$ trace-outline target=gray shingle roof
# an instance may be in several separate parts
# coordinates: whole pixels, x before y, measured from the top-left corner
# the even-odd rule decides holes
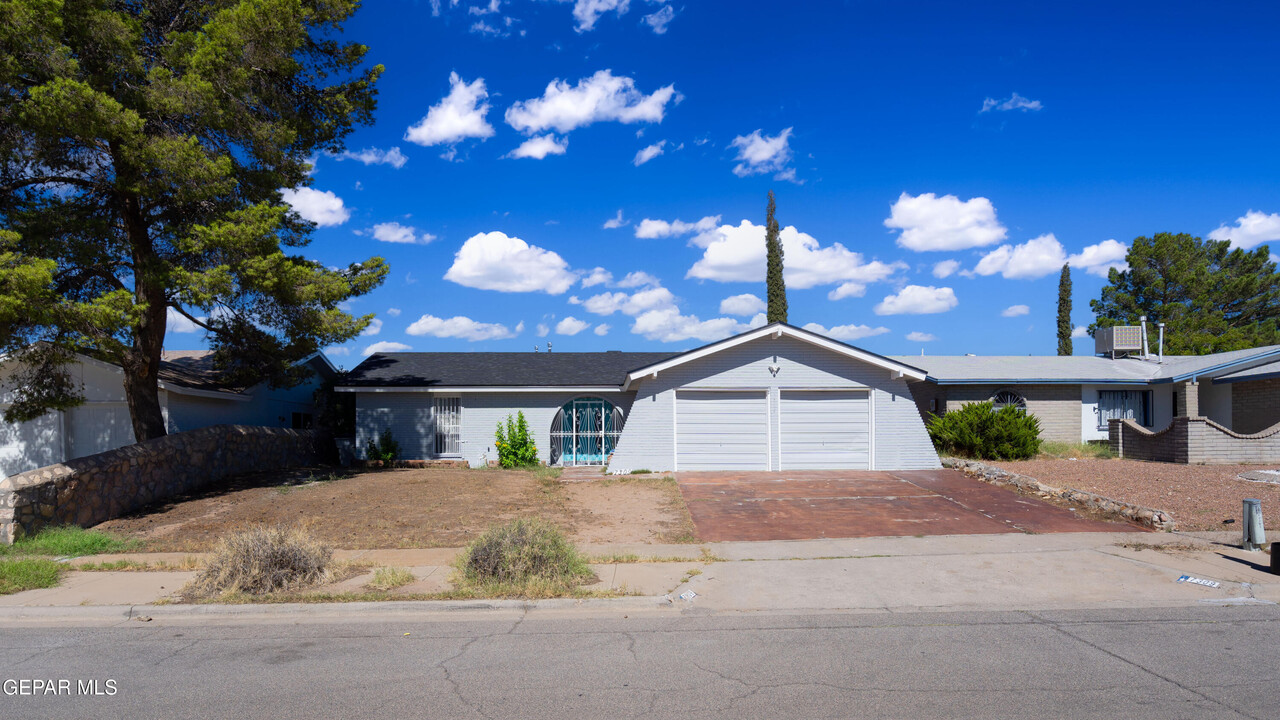
[[[629,371],[669,359],[681,353],[663,352],[573,352],[551,353],[513,352],[417,352],[413,353],[376,353],[352,369],[341,384],[354,387],[385,386],[393,387],[520,386],[620,386]]]
[[[1165,356],[1162,363],[1134,358],[1111,359],[1093,356],[895,356],[896,361],[912,364],[927,371],[930,377],[941,382],[1039,382],[1154,383],[1167,382],[1193,375],[1217,375],[1233,366],[1244,366],[1268,362],[1268,358],[1280,356],[1280,345],[1199,356]]]

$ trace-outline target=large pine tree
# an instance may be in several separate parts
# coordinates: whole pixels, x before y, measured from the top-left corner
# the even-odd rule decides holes
[[[1058,346],[1057,354],[1061,356],[1069,356],[1073,354],[1072,327],[1071,317],[1072,309],[1072,283],[1068,264],[1064,264],[1061,271],[1058,294],[1057,328]]]
[[[1166,322],[1165,350],[1172,354],[1204,354],[1280,343],[1280,275],[1266,245],[1249,250],[1231,248],[1229,241],[1206,240],[1187,234],[1162,233],[1135,239],[1126,257],[1127,271],[1111,270],[1100,297],[1089,304],[1097,317],[1094,327],[1138,324],[1140,316],[1147,315],[1151,332],[1156,323]]]
[[[358,0],[151,0],[147,2],[0,0],[0,351],[25,368],[14,383],[6,420],[22,420],[82,402],[80,386],[68,369],[74,352],[101,358],[120,366],[135,436],[140,441],[166,434],[157,382],[168,317],[181,316],[207,331],[218,363],[232,381],[290,385],[301,379],[294,363],[323,347],[356,337],[372,319],[343,312],[344,301],[375,289],[388,271],[380,257],[333,269],[301,254],[315,226],[291,210],[280,190],[308,185],[309,156],[340,151],[354,124],[371,124],[379,66],[365,63],[365,46],[343,39],[343,24],[358,7]]]
[[[775,201],[773,192],[769,191],[768,196],[765,239],[767,259],[766,283],[767,287],[767,319],[769,323],[788,321],[788,311],[784,273],[784,253],[780,240],[780,229],[775,217]]]

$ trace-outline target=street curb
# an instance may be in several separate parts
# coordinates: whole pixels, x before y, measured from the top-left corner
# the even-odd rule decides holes
[[[125,621],[137,619],[245,618],[306,617],[360,617],[484,611],[591,609],[624,610],[646,610],[672,607],[670,596],[638,596],[640,597],[530,600],[476,600],[458,601],[436,600],[332,603],[283,603],[230,605],[196,604],[0,607],[0,625],[17,621]]]

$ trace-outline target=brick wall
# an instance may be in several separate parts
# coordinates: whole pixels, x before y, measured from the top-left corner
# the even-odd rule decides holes
[[[1109,427],[1109,438],[1112,451],[1119,457],[1130,459],[1188,464],[1256,464],[1280,462],[1280,426],[1275,426],[1264,432],[1253,434],[1236,433],[1204,417],[1175,417],[1167,428],[1153,433],[1131,420],[1112,420]]]
[[[321,455],[316,433],[269,427],[216,425],[160,438],[10,476],[0,482],[0,543],[10,543],[47,525],[73,524],[88,527],[162,499],[189,491],[238,474],[316,463]]]
[[[1026,400],[1027,412],[1039,419],[1042,439],[1075,443],[1081,442],[1082,414],[1081,390],[1079,385],[1045,385],[1005,386],[987,385],[950,385],[940,388],[945,394],[945,400],[949,410],[967,403],[988,401],[1000,390],[1011,390],[1018,393]]]
[[[1259,433],[1272,427],[1280,422],[1280,378],[1231,383],[1232,428],[1238,433]]]

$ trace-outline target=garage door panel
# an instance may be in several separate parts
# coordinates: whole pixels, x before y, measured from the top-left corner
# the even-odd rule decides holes
[[[867,469],[870,465],[870,440],[869,395],[867,391],[784,391],[780,392],[780,464],[782,469]]]
[[[679,392],[676,397],[677,467],[681,470],[768,470],[768,419],[766,398],[763,392],[736,392]]]

